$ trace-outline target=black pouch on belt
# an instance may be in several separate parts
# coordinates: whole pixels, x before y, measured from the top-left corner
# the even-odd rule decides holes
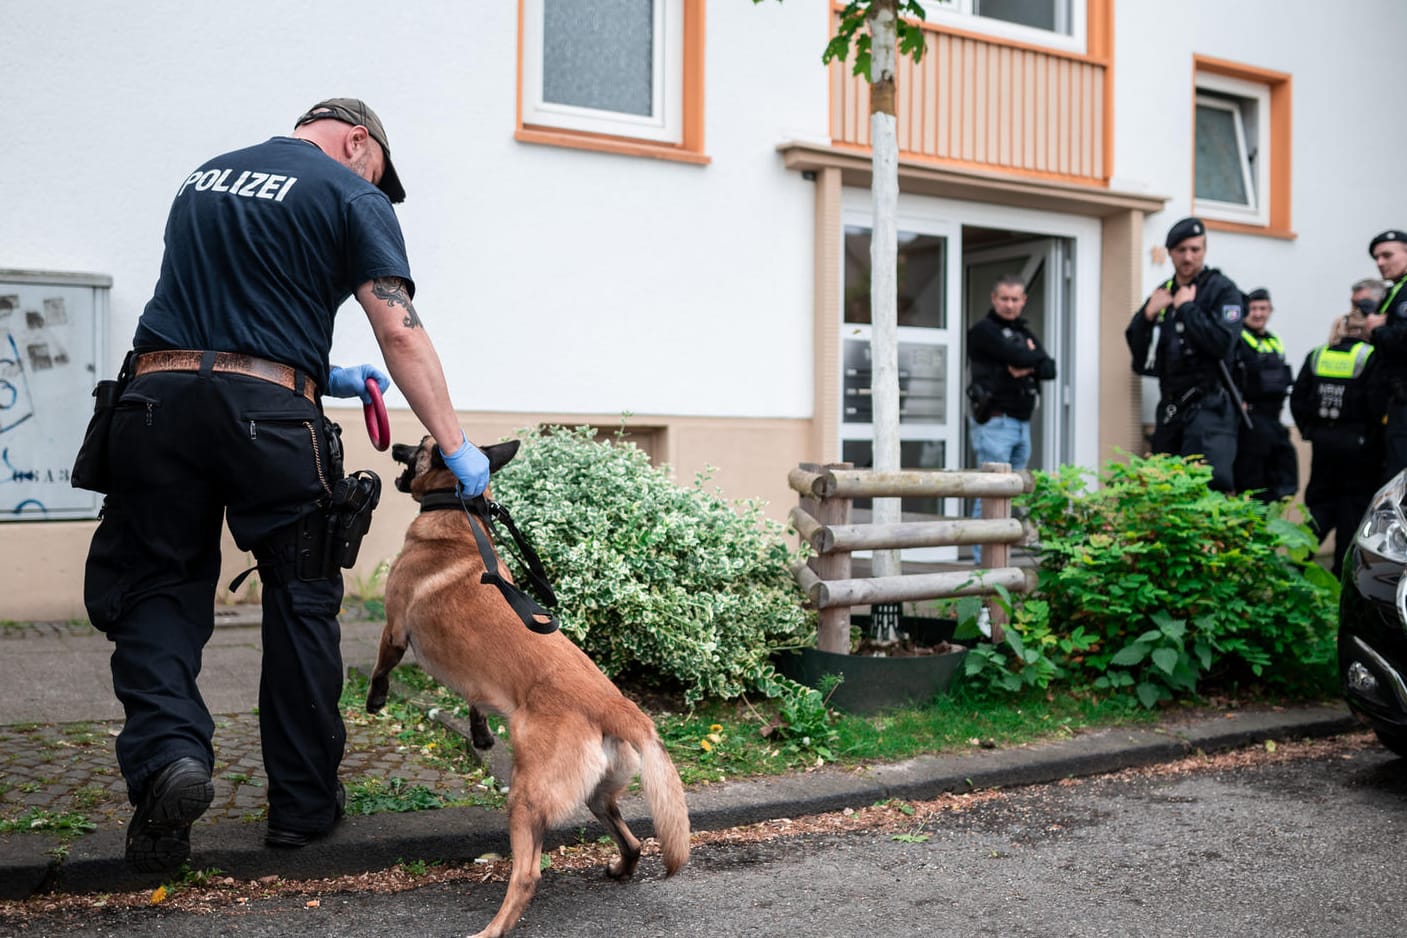
[[[117,378],[100,381],[93,389],[94,409],[70,474],[70,482],[73,487],[107,494],[110,488],[109,442],[112,421],[118,402],[130,379],[133,353],[129,352],[125,357]]]
[[[339,575],[340,569],[352,567],[356,561],[361,542],[370,525],[372,513],[379,502],[381,486],[379,476],[368,470],[357,470],[335,483],[328,504],[323,510],[306,515],[300,523],[296,563],[299,578],[305,580],[329,579]]]

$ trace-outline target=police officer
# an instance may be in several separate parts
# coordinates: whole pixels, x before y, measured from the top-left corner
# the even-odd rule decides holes
[[[1056,365],[1021,316],[1027,299],[1024,282],[1018,275],[1005,275],[995,283],[990,293],[991,309],[967,333],[971,382],[967,392],[972,410],[968,421],[969,437],[978,463],[1007,463],[1016,471],[1027,468],[1031,448],[1030,420],[1039,397],[1039,382],[1056,378]],[[980,564],[981,552],[980,545],[974,546],[974,561]],[[974,514],[980,515],[980,499],[974,505]]]
[[[380,118],[359,99],[324,100],[299,118],[291,134],[216,157],[186,177],[169,211],[159,282],[136,327],[130,380],[117,404],[110,431],[108,494],[85,571],[85,600],[92,623],[113,642],[112,683],[127,715],[115,749],[136,812],[126,832],[126,859],[143,872],[170,871],[189,857],[190,827],[212,801],[213,723],[196,684],[203,647],[212,634],[223,520],[240,548],[255,554],[261,579],[263,620],[259,712],[268,801],[266,844],[296,848],[328,833],[342,814],[344,794],[337,776],[346,738],[339,712],[341,576],[302,562],[341,475],[337,430],[322,414],[321,396],[366,397],[368,379],[388,387],[387,377],[369,364],[337,369],[328,364],[335,313],[351,294],[365,311],[391,375],[468,494],[482,492],[488,480],[488,459],[467,440],[450,401],[442,368],[411,300],[414,288],[393,203],[405,197]]]
[[[1234,376],[1239,387],[1250,424],[1241,423],[1234,469],[1236,491],[1253,493],[1253,497],[1270,503],[1294,495],[1298,489],[1298,467],[1297,456],[1281,417],[1285,399],[1291,388],[1293,373],[1286,361],[1282,342],[1266,328],[1273,309],[1268,289],[1260,288],[1247,293],[1243,328],[1235,348]]]
[[[1407,281],[1407,229],[1390,229],[1373,238],[1369,246],[1369,252],[1384,280],[1390,283],[1376,313],[1367,317],[1368,337],[1378,354],[1382,376],[1387,393],[1383,482],[1407,467],[1407,292],[1402,288]]]
[[[1296,378],[1291,395],[1291,412],[1303,438],[1311,444],[1311,469],[1304,500],[1322,544],[1331,531],[1336,535],[1332,571],[1338,576],[1357,525],[1379,484],[1382,440],[1381,430],[1385,396],[1379,380],[1382,354],[1365,340],[1368,318],[1360,307],[1341,317],[1336,331],[1337,341],[1316,347],[1307,356]],[[1354,289],[1355,302],[1367,299],[1367,309],[1376,309],[1385,294],[1383,287],[1360,282]]]
[[[1233,490],[1233,474],[1240,414],[1229,387],[1229,361],[1242,319],[1243,297],[1238,287],[1217,269],[1205,267],[1206,231],[1200,219],[1189,216],[1172,225],[1165,240],[1174,268],[1174,275],[1158,287],[1134,314],[1125,333],[1136,373],[1158,377],[1160,396],[1151,446],[1152,452],[1202,457],[1213,470],[1212,489],[1229,492]]]

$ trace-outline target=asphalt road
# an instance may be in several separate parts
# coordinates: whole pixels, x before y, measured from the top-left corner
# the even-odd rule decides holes
[[[689,866],[671,881],[661,879],[658,860],[647,857],[635,882],[619,887],[595,873],[550,871],[514,936],[542,938],[745,936],[1004,936],[1277,936],[1407,935],[1401,904],[1407,882],[1407,760],[1396,759],[1358,734],[1288,760],[1288,752],[1218,760],[1211,769],[1152,774],[1135,771],[1054,785],[1023,788],[932,812],[921,806],[899,841],[892,830],[783,836],[752,843],[697,845]],[[391,894],[349,893],[283,897],[225,904],[203,914],[162,907],[97,909],[0,921],[0,934],[108,936],[444,936],[469,934],[486,925],[502,896],[502,885],[459,882]]]

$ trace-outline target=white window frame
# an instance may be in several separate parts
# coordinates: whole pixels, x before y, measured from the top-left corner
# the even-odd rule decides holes
[[[1262,226],[1269,225],[1269,167],[1271,159],[1270,146],[1270,88],[1266,85],[1220,75],[1198,72],[1194,107],[1211,107],[1230,111],[1233,115],[1243,179],[1250,202],[1245,205],[1197,197],[1195,190],[1196,176],[1194,163],[1193,184],[1194,211],[1199,215],[1220,220]],[[1247,130],[1244,115],[1247,108],[1253,108],[1256,116],[1254,134]],[[1193,144],[1193,159],[1197,158],[1195,138]],[[1249,158],[1252,151],[1256,154],[1253,164]]]
[[[651,115],[646,116],[552,103],[543,101],[543,0],[524,0],[522,120],[524,124],[677,144],[683,141],[683,0],[653,0],[654,20],[652,60],[653,80]]]
[[[973,0],[927,0],[924,4],[928,22],[936,23],[1000,38],[1082,54],[1087,53],[1087,0],[1069,0],[1070,31],[1068,35],[981,16],[973,12],[975,6]]]

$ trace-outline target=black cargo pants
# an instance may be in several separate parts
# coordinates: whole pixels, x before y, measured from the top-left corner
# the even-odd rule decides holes
[[[1234,468],[1236,492],[1254,491],[1254,498],[1270,503],[1295,494],[1298,488],[1298,457],[1285,426],[1281,423],[1278,412],[1271,413],[1254,407],[1248,411],[1252,427],[1240,425]]]
[[[292,571],[293,539],[299,522],[328,491],[340,470],[320,407],[278,384],[238,375],[159,372],[133,378],[120,400],[113,421],[110,451],[112,487],[91,545],[85,573],[85,600],[92,623],[114,643],[111,665],[114,689],[127,715],[115,749],[134,804],[153,775],[175,759],[191,755],[211,767],[213,722],[197,686],[204,646],[212,634],[220,561],[221,523],[225,516],[238,547],[254,552],[260,567],[263,619],[259,714],[271,826],[315,833],[335,822],[337,773],[346,741],[338,704],[343,679],[338,615],[342,597],[342,577],[303,582]]]
[[[1209,466],[1214,474],[1208,488],[1228,493],[1234,490],[1233,470],[1236,456],[1240,418],[1228,394],[1218,386],[1207,390],[1191,403],[1179,406],[1177,397],[1165,394],[1158,406],[1157,419],[1150,447],[1152,452],[1183,456],[1200,456]]]

